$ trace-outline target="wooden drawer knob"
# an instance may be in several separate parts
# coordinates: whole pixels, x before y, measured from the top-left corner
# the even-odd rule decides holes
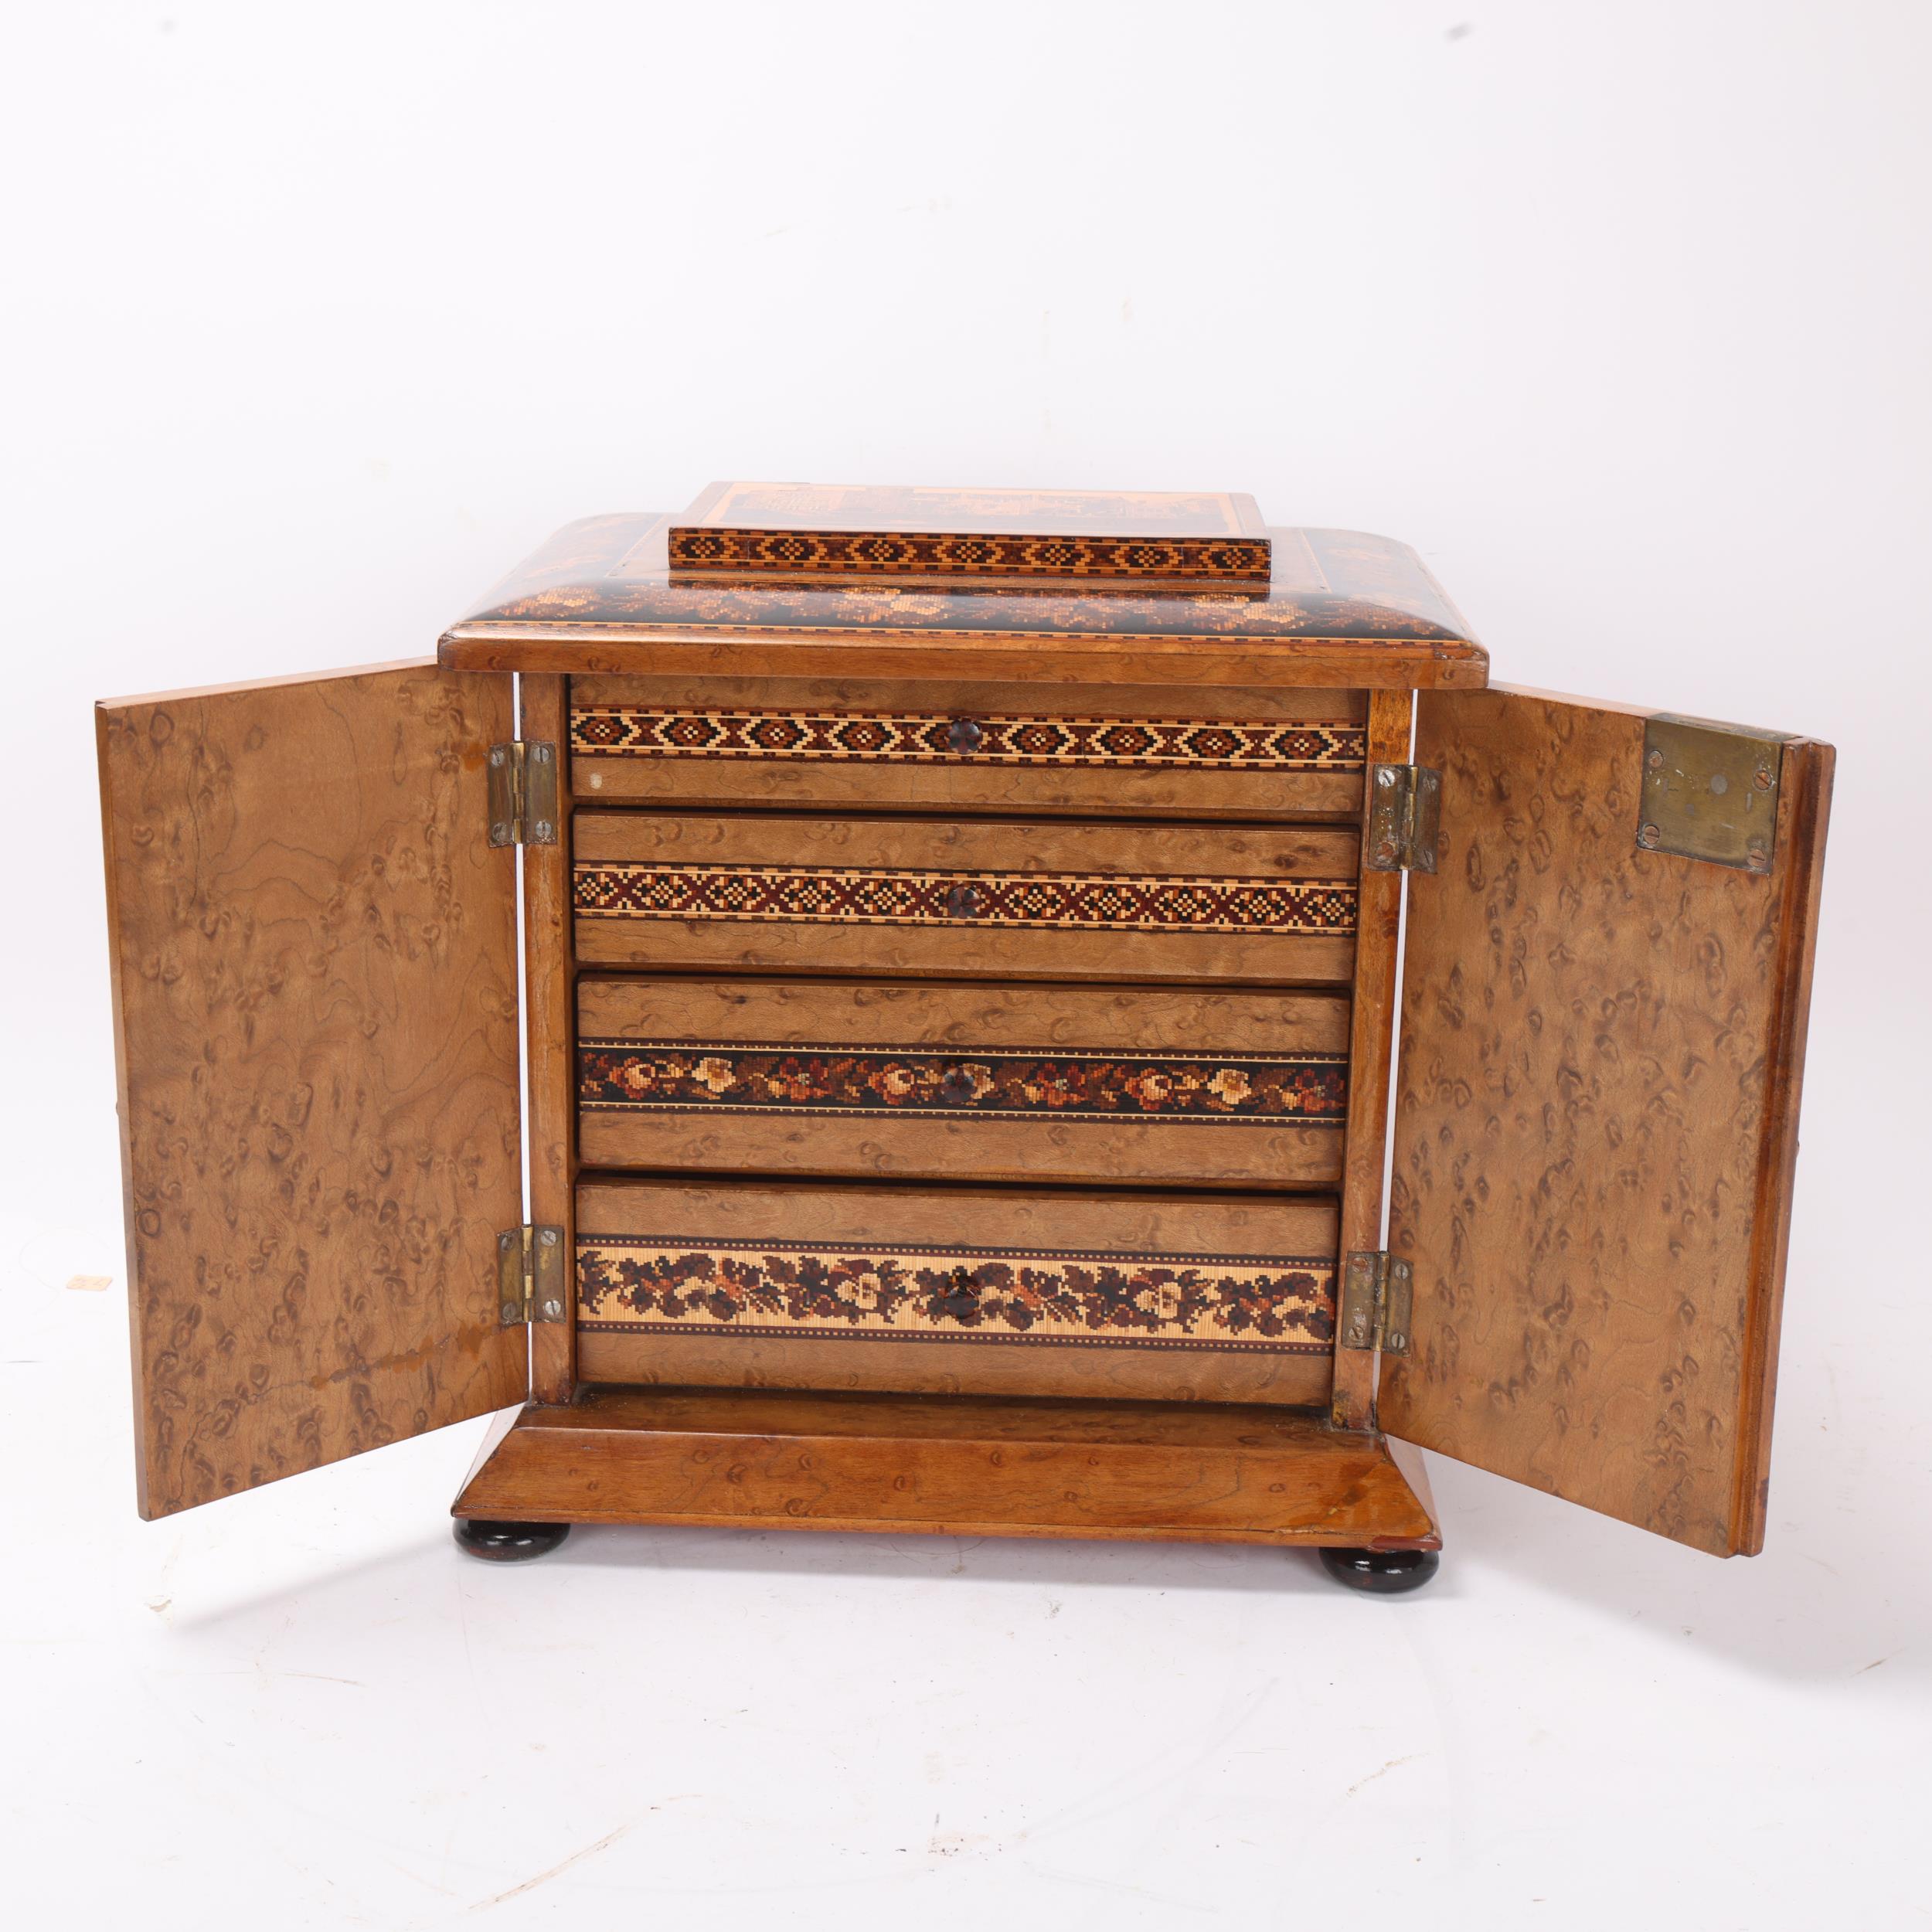
[[[978,886],[970,883],[954,884],[948,889],[946,902],[947,917],[957,919],[972,918],[978,916],[981,909],[981,893]]]
[[[951,719],[947,730],[947,743],[950,751],[959,754],[970,754],[979,748],[984,739],[983,728],[978,721],[968,718]]]

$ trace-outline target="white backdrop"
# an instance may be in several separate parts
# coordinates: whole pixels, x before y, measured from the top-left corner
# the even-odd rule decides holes
[[[170,1927],[624,1923],[655,1910],[687,1927],[1267,1925],[1413,1917],[1486,1927],[1918,1923],[1931,1592],[1923,1365],[1932,1333],[1917,1240],[1927,1138],[1925,784],[1932,9],[1862,3],[1081,5],[15,5],[5,14],[4,579],[14,941],[7,953],[4,1440],[13,1576],[2,1597],[0,1869],[27,1922]],[[154,1526],[133,1518],[108,1007],[89,706],[94,696],[426,654],[442,624],[557,524],[599,510],[674,507],[723,477],[1249,489],[1273,519],[1380,529],[1417,544],[1491,648],[1499,679],[1817,733],[1840,745],[1766,1556],[1723,1566],[1437,1460],[1450,1555],[1424,1597],[1366,1604],[1260,1553],[605,1532],[526,1572],[461,1564],[441,1521],[478,1424]]]

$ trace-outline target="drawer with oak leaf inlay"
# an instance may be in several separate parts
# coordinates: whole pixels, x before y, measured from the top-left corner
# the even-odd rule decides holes
[[[579,1153],[587,1166],[706,1172],[1321,1188],[1339,1181],[1348,1101],[1349,1000],[1336,993],[588,975],[578,987]]]

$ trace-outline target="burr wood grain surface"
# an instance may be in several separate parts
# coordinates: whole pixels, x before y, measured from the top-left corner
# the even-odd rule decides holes
[[[1785,744],[1774,856],[1767,876],[1637,848],[1644,714],[1546,696],[1499,691],[1421,699],[1417,760],[1442,770],[1441,843],[1436,873],[1411,876],[1389,1243],[1416,1268],[1413,1352],[1385,1362],[1380,1420],[1391,1432],[1714,1553],[1753,1553],[1761,1545],[1769,1417],[1813,935],[1832,762],[1830,747],[1800,740]]]
[[[522,1221],[512,861],[485,843],[486,747],[512,735],[508,681],[439,673],[433,664],[103,704],[97,710],[118,1063],[141,1511],[155,1517],[519,1400],[526,1391],[524,1332],[498,1325],[495,1234]]]

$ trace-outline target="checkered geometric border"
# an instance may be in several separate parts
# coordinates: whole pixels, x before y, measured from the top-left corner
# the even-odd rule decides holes
[[[904,925],[983,926],[1294,934],[1352,933],[1356,925],[1357,891],[1355,881],[797,867],[583,862],[574,869],[574,904],[581,917],[622,919],[691,919]]]
[[[590,756],[869,761],[975,762],[1005,765],[1103,767],[1184,767],[1190,769],[1359,771],[1366,763],[1365,729],[1357,724],[1308,721],[1257,723],[1097,717],[966,716],[937,713],[817,713],[579,705],[571,713],[573,753]]]
[[[578,1327],[583,1331],[1014,1344],[1290,1354],[1325,1353],[1334,1336],[1335,1266],[1332,1257],[1264,1257],[1009,1250],[947,1246],[719,1240],[702,1236],[582,1233],[577,1237]]]
[[[1224,538],[1118,539],[1066,536],[1027,536],[765,530],[673,526],[668,536],[668,560],[672,570],[787,576],[835,573],[842,576],[1003,577],[1118,580],[1189,578],[1263,583],[1270,580],[1271,552],[1267,542]]]
[[[981,1046],[952,1051],[740,1043],[583,1039],[578,1046],[579,1100],[585,1111],[655,1114],[668,1112],[949,1114],[988,1118],[1098,1121],[1138,1119],[1335,1130],[1346,1121],[1347,1057],[1320,1055],[1240,1059],[1132,1056]]]

